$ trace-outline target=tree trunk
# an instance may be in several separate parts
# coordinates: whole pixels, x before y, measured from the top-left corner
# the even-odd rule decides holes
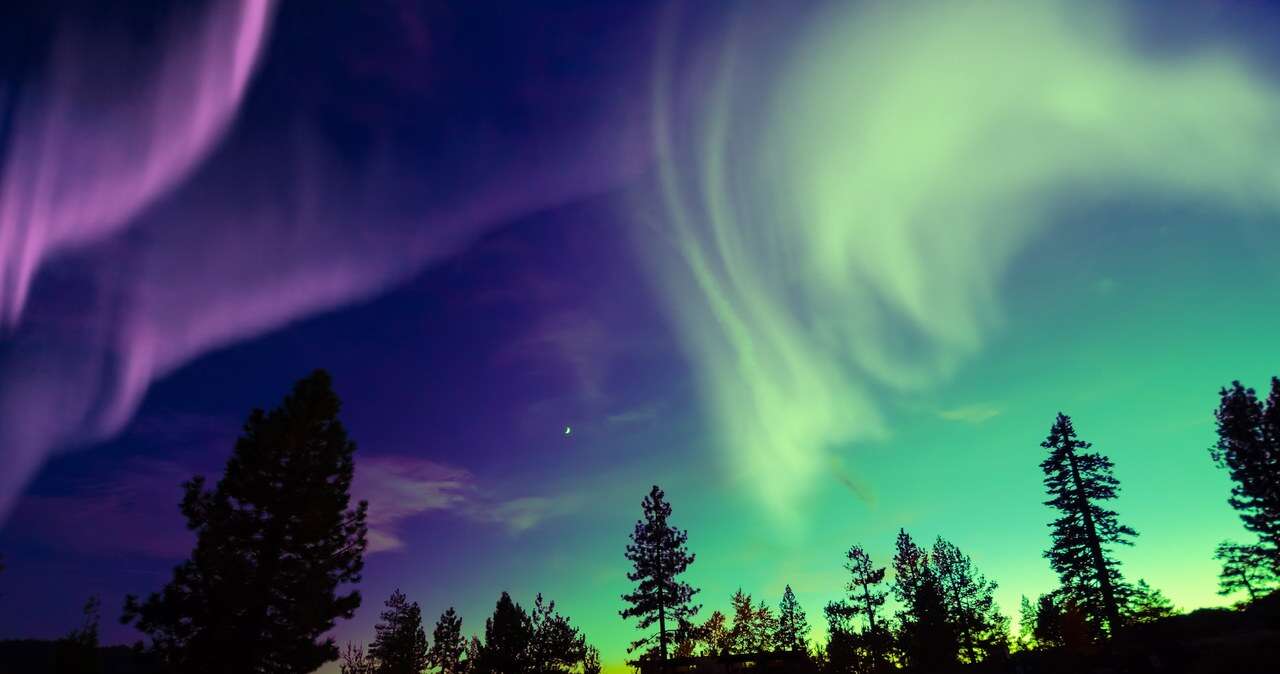
[[[1114,592],[1093,519],[1089,502],[1085,494],[1073,450],[1067,454],[1078,501],[1082,514],[1089,547],[1099,584],[1107,620],[1109,633],[1113,635],[1119,624],[1119,615]]]

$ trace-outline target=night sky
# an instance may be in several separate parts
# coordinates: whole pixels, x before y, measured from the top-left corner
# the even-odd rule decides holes
[[[787,583],[818,626],[823,604],[842,595],[844,551],[857,542],[886,565],[897,530],[954,541],[994,580],[1004,613],[1057,585],[1042,552],[1049,543],[1038,447],[1059,410],[1117,466],[1120,518],[1141,532],[1134,548],[1118,550],[1126,578],[1144,578],[1184,609],[1232,603],[1217,594],[1216,543],[1247,536],[1227,504],[1230,481],[1210,460],[1217,389],[1235,378],[1257,387],[1278,371],[1280,250],[1280,12],[1264,3],[837,3],[457,2],[27,3],[0,14],[0,546],[0,638],[60,636],[76,625],[86,596],[102,595],[105,642],[134,642],[140,634],[115,622],[124,595],[158,591],[192,544],[177,508],[183,479],[219,474],[249,409],[275,405],[295,381],[317,367],[330,370],[357,450],[355,496],[370,500],[371,537],[359,613],[336,629],[339,640],[369,641],[383,599],[399,587],[431,618],[456,605],[468,634],[479,631],[503,589],[526,606],[541,591],[580,626],[610,669],[620,668],[634,627],[617,616],[628,587],[623,549],[650,484],[665,488],[697,559],[687,575],[709,613],[740,588],[775,605]]]

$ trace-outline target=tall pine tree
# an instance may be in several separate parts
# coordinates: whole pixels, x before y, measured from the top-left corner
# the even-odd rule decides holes
[[[791,587],[787,585],[784,590],[783,596],[780,602],[777,619],[777,627],[773,640],[775,648],[780,651],[787,652],[808,653],[808,638],[809,626],[804,612],[799,604]]]
[[[931,561],[934,572],[941,586],[950,621],[954,627],[960,644],[962,660],[969,663],[975,663],[1007,654],[1008,648],[1007,621],[999,611],[993,596],[997,583],[988,580],[974,568],[971,559],[950,542],[938,536],[933,547]]]
[[[351,508],[349,491],[354,471],[354,446],[338,418],[340,403],[325,372],[318,371],[298,382],[281,406],[269,412],[252,411],[221,479],[211,491],[199,475],[186,483],[181,509],[197,540],[190,559],[174,569],[172,582],[144,602],[128,597],[123,618],[151,637],[154,649],[169,668],[187,674],[238,672],[248,674],[311,672],[339,656],[331,631],[339,618],[349,619],[361,602],[356,590],[339,594],[339,587],[359,582],[366,542],[366,503]]]
[[[1216,412],[1218,442],[1210,449],[1211,455],[1218,464],[1228,469],[1231,478],[1234,482],[1229,502],[1239,513],[1246,529],[1256,534],[1259,540],[1259,549],[1274,573],[1280,573],[1280,378],[1272,377],[1270,395],[1265,404],[1259,401],[1253,389],[1244,387],[1237,381],[1220,391],[1220,404]]]
[[[587,654],[585,639],[578,629],[571,624],[567,618],[556,612],[554,601],[545,601],[539,593],[535,598],[534,609],[530,618],[531,631],[529,644],[526,650],[527,672],[531,674],[566,674],[575,666],[583,662]]]
[[[417,602],[409,602],[406,596],[397,588],[385,603],[386,609],[381,614],[379,623],[375,626],[376,636],[369,648],[369,657],[376,662],[376,674],[419,674],[427,667],[429,647],[421,616],[421,610]]]
[[[889,668],[890,635],[880,611],[887,597],[881,587],[885,579],[886,567],[876,567],[868,553],[860,545],[853,545],[846,554],[845,568],[850,572],[850,579],[846,586],[848,597],[848,610],[853,617],[860,617],[866,622],[857,640],[858,644],[865,653],[866,671],[877,672]]]
[[[637,584],[635,590],[621,598],[630,605],[619,613],[624,619],[636,617],[638,629],[646,630],[657,624],[658,632],[633,642],[627,652],[633,652],[645,646],[651,646],[641,657],[656,657],[663,662],[667,660],[672,633],[676,629],[687,629],[700,607],[691,602],[698,590],[678,578],[695,561],[695,556],[686,550],[687,532],[671,527],[669,520],[672,510],[662,490],[656,484],[642,502],[643,518],[637,522],[624,556],[633,563],[633,570],[627,573],[627,579]],[[651,648],[656,638],[657,648]]]
[[[893,591],[902,608],[899,612],[900,636],[900,648],[910,670],[920,672],[941,672],[953,668],[957,662],[959,646],[955,627],[949,619],[943,588],[930,561],[928,552],[916,544],[904,530],[899,530],[893,564],[895,574]]]
[[[528,668],[528,647],[533,635],[532,619],[522,607],[513,601],[507,592],[503,592],[495,606],[494,614],[486,620],[484,640],[480,650],[474,672],[486,674],[523,674]]]
[[[432,637],[433,642],[428,655],[429,665],[441,674],[463,674],[463,658],[466,648],[466,644],[462,631],[462,620],[450,606],[440,617],[435,626]]]
[[[1117,544],[1129,545],[1137,533],[1131,528],[1119,523],[1117,513],[1102,506],[1102,502],[1116,499],[1118,482],[1112,473],[1113,465],[1110,459],[1089,450],[1092,445],[1077,438],[1071,419],[1060,412],[1042,445],[1050,454],[1041,464],[1045,477],[1045,487],[1050,498],[1044,503],[1059,511],[1060,515],[1050,524],[1052,545],[1044,554],[1059,577],[1063,590],[1073,603],[1085,612],[1096,632],[1100,632],[1103,626],[1113,632],[1121,623],[1121,600],[1125,587],[1116,562],[1108,547]]]

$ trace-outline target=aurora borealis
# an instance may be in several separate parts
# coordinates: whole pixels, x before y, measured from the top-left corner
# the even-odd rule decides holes
[[[842,553],[859,542],[883,565],[899,526],[925,541],[944,534],[996,582],[1004,613],[1015,616],[1019,599],[1052,589],[1039,446],[1058,410],[1116,463],[1120,514],[1141,536],[1119,554],[1127,578],[1145,578],[1183,608],[1217,605],[1215,544],[1244,534],[1226,500],[1230,483],[1208,458],[1217,388],[1235,379],[1260,387],[1278,366],[1280,263],[1280,64],[1277,12],[1255,3],[949,2],[765,2],[713,8],[695,3],[386,3],[320,11],[248,0],[177,9],[150,2],[118,13],[84,7],[14,10],[0,102],[0,505],[1,637],[61,635],[88,594],[102,594],[107,641],[138,638],[113,620],[122,595],[154,589],[189,546],[176,505],[182,479],[219,470],[248,409],[273,404],[297,377],[317,366],[331,370],[357,452],[357,494],[370,500],[371,542],[360,613],[336,631],[340,639],[367,639],[382,599],[398,586],[433,617],[455,604],[467,633],[477,631],[503,589],[527,606],[537,591],[555,599],[618,672],[633,628],[617,616],[626,583],[622,549],[649,484],[662,484],[698,558],[687,575],[709,612],[740,587],[774,605],[790,583],[821,640],[820,607],[843,591]]]

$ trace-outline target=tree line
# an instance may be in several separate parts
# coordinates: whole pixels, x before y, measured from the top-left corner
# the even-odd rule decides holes
[[[340,403],[325,372],[318,371],[298,382],[276,409],[252,411],[217,484],[198,476],[186,482],[180,508],[196,539],[190,557],[175,568],[169,583],[145,599],[128,596],[121,619],[150,637],[146,659],[167,673],[305,673],[340,658],[345,674],[599,674],[600,654],[551,601],[537,594],[529,611],[503,591],[480,635],[464,638],[461,617],[451,608],[442,614],[428,640],[419,606],[398,590],[387,599],[368,649],[349,643],[342,651],[330,635],[338,620],[350,619],[362,601],[358,590],[367,542],[367,504],[350,502],[355,447],[339,419]],[[1017,635],[992,597],[998,585],[983,575],[966,553],[942,536],[925,545],[900,529],[890,561],[877,561],[860,545],[852,545],[842,560],[848,574],[842,598],[823,606],[827,637],[823,643],[811,642],[808,618],[788,585],[775,607],[738,589],[725,612],[715,610],[699,621],[698,590],[683,578],[697,558],[688,548],[688,533],[671,524],[672,506],[657,485],[647,495],[625,551],[633,590],[622,596],[621,619],[634,621],[641,634],[629,647],[635,665],[666,664],[671,658],[782,653],[802,658],[829,674],[871,674],[899,669],[934,673],[965,664],[999,661],[1014,651],[1103,643],[1132,626],[1157,621],[1175,612],[1167,599],[1143,580],[1132,582],[1123,575],[1113,549],[1132,544],[1137,535],[1109,506],[1120,490],[1111,461],[1078,436],[1070,417],[1059,413],[1042,445],[1046,504],[1054,511],[1045,557],[1059,579],[1059,587],[1032,600],[1022,598]],[[1273,378],[1267,400],[1237,382],[1221,390],[1211,459],[1226,470],[1234,483],[1228,500],[1255,541],[1224,541],[1215,554],[1222,563],[1220,593],[1246,595],[1251,603],[1273,592],[1280,576],[1280,378]],[[85,608],[85,624],[58,643],[89,671],[97,642],[99,602],[92,598]]]
[[[484,639],[474,635],[468,640],[464,637],[461,620],[452,606],[439,617],[429,641],[426,635],[419,606],[397,589],[386,602],[379,622],[375,627],[376,637],[367,649],[349,642],[341,655],[342,674],[419,674],[428,670],[444,674],[565,674],[572,672],[600,674],[599,650],[586,643],[583,633],[555,610],[555,603],[537,595],[530,613],[503,591],[484,627]]]
[[[927,548],[900,529],[890,566],[878,565],[860,544],[847,550],[845,598],[825,605],[826,643],[809,645],[807,624],[789,585],[776,612],[739,589],[730,599],[732,617],[717,610],[700,622],[694,619],[701,607],[691,600],[698,590],[678,578],[696,558],[687,549],[687,533],[670,525],[671,506],[656,485],[642,503],[644,518],[638,522],[626,552],[637,591],[623,596],[622,618],[637,618],[637,628],[648,633],[631,644],[632,664],[665,663],[671,658],[789,652],[803,655],[821,670],[835,674],[877,673],[900,669],[923,672],[944,672],[956,667],[1004,660],[1013,651],[1078,648],[1107,642],[1131,626],[1158,621],[1178,613],[1163,593],[1142,579],[1132,582],[1123,575],[1114,548],[1131,545],[1138,534],[1108,504],[1117,498],[1119,487],[1112,461],[1078,437],[1071,418],[1059,412],[1041,446],[1046,504],[1054,513],[1045,556],[1060,585],[1033,601],[1022,597],[1017,634],[992,598],[998,584],[982,575],[968,555],[940,536]],[[1245,592],[1250,603],[1274,591],[1280,578],[1280,378],[1273,378],[1266,402],[1238,382],[1221,390],[1216,417],[1218,441],[1209,449],[1213,461],[1228,470],[1234,484],[1228,501],[1257,540],[1249,543],[1223,542],[1214,554],[1223,564],[1218,592],[1225,596]],[[894,611],[885,607],[892,596]]]

